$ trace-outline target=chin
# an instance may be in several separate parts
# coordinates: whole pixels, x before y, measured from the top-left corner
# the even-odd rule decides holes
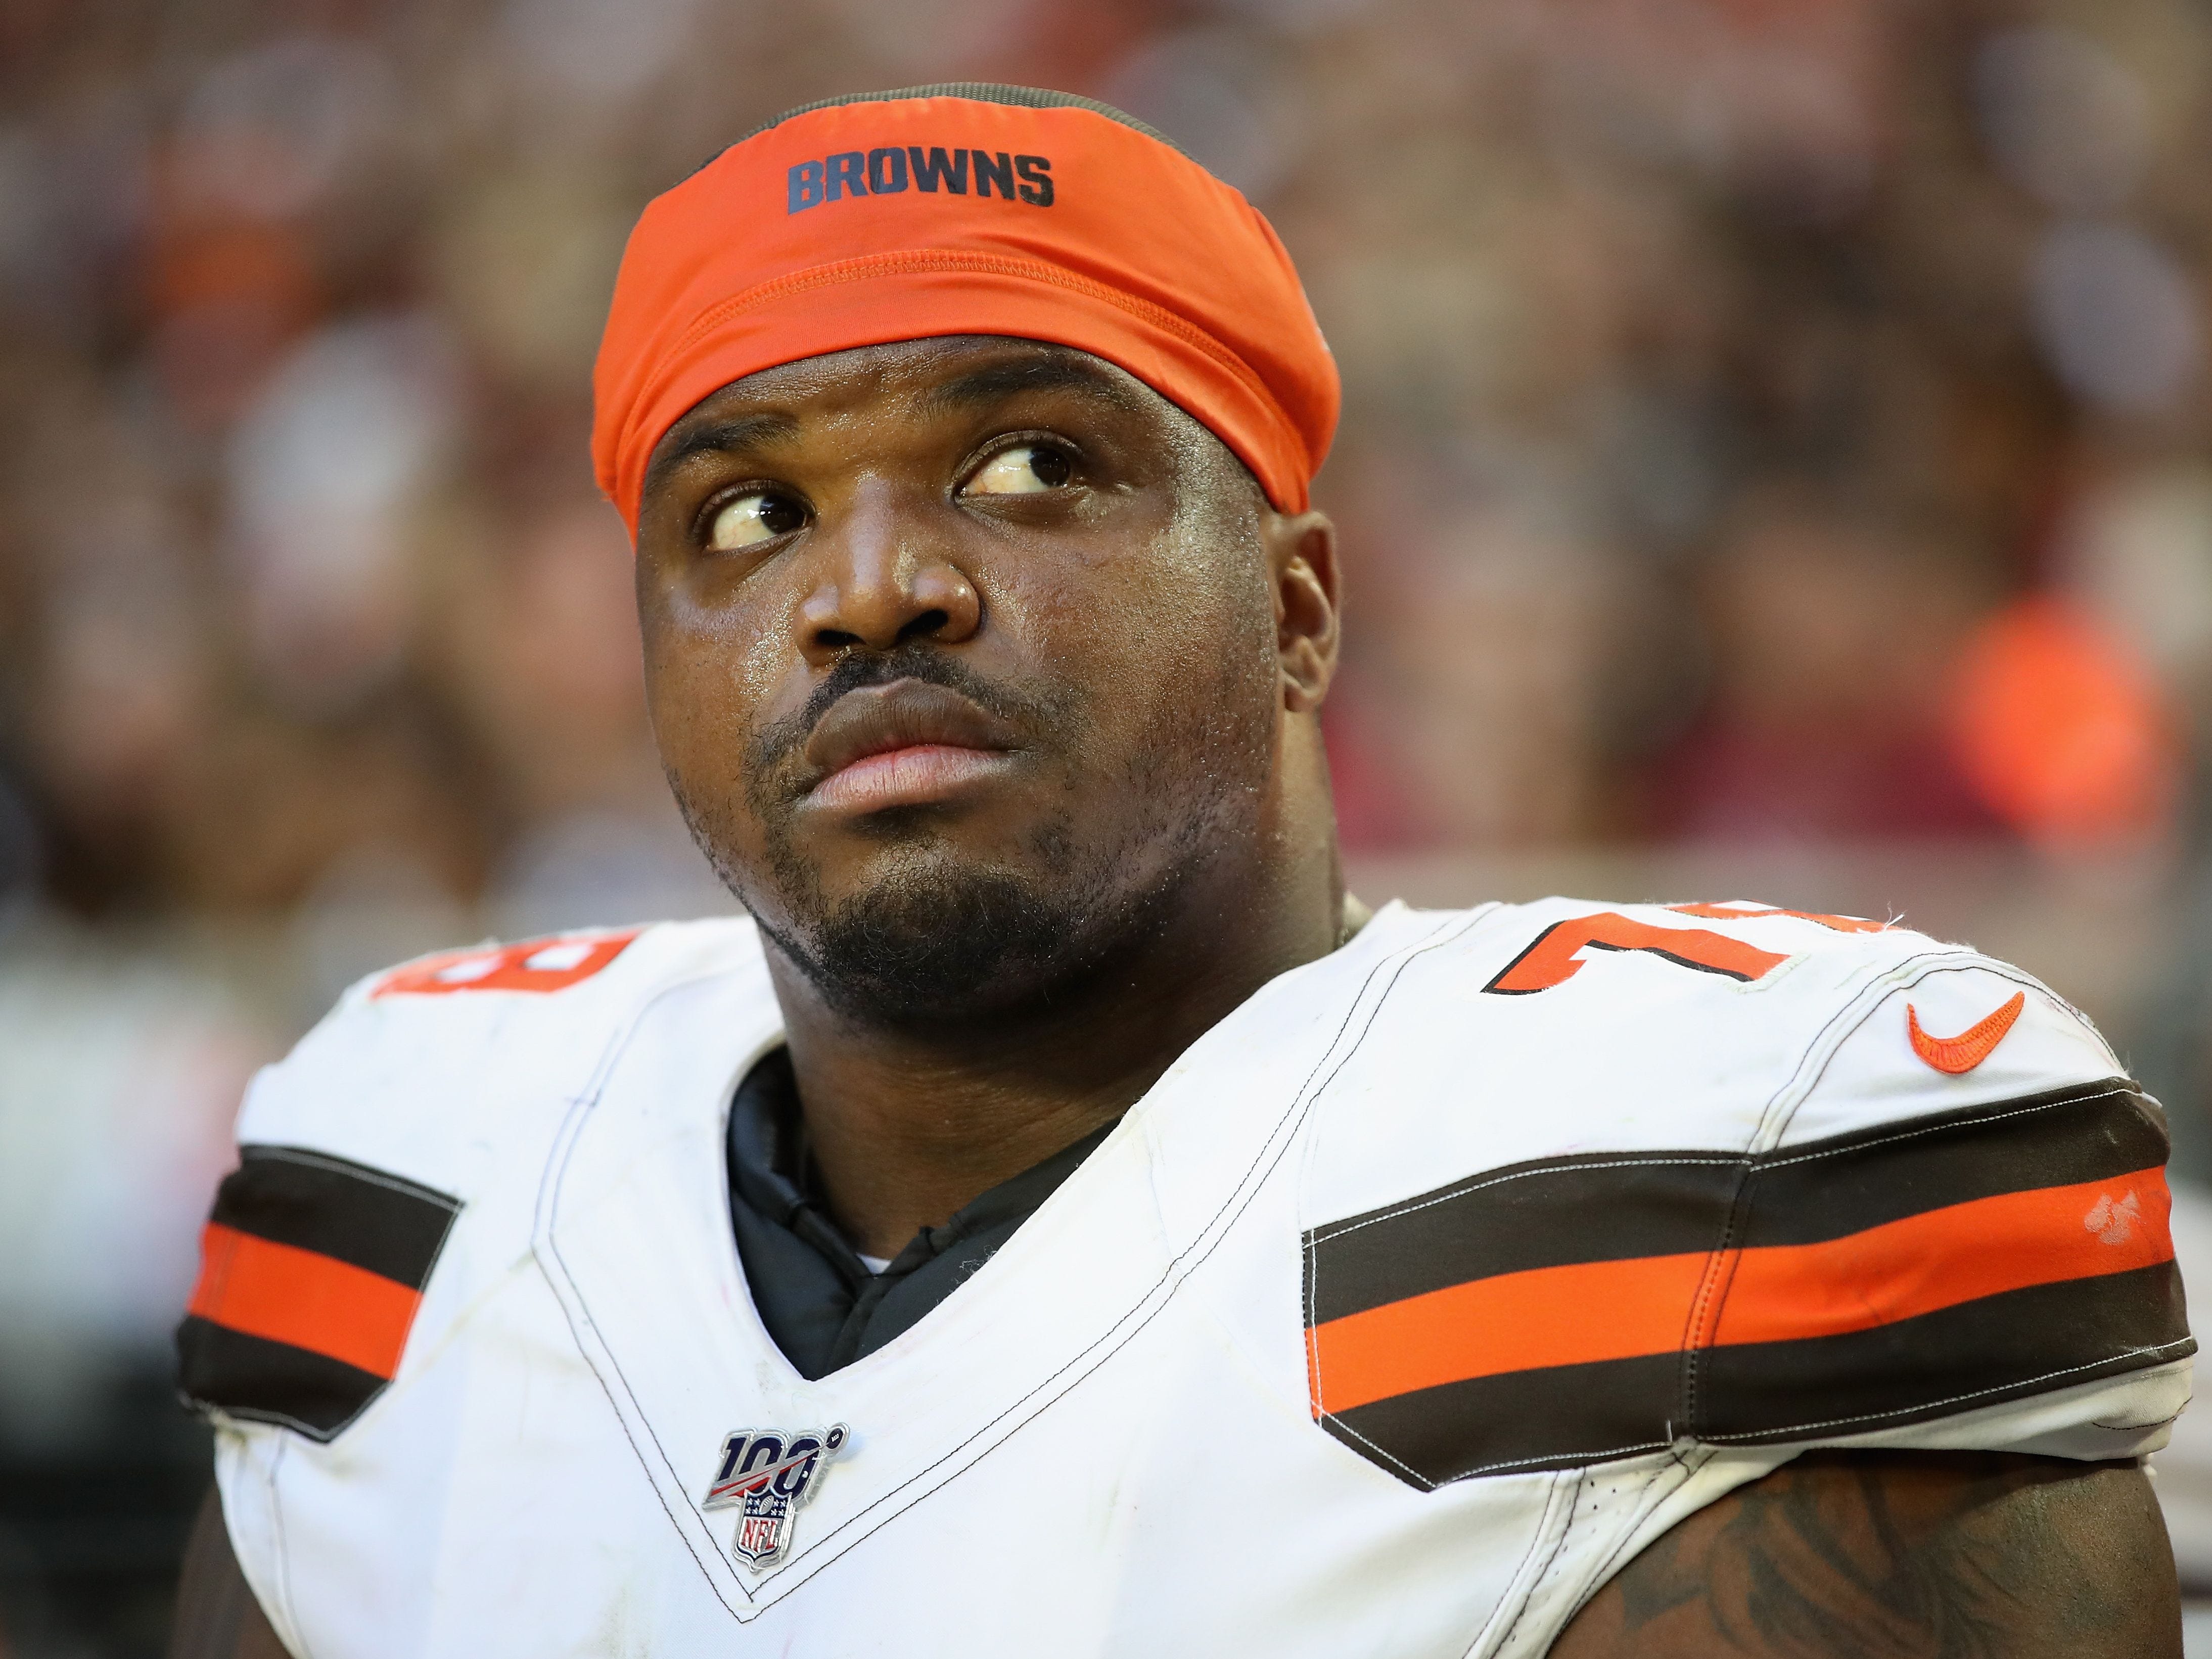
[[[834,1008],[848,1018],[877,1025],[903,1026],[1021,1018],[1060,1000],[1137,939],[1157,932],[1167,892],[1111,891],[1090,883],[1043,883],[1004,871],[936,867],[893,875],[811,915],[761,925]]]

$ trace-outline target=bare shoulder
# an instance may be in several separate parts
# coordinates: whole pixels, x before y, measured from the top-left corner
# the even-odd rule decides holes
[[[1584,1608],[1550,1650],[1554,1659],[1722,1659],[1729,1655],[1790,1659],[2180,1659],[2179,1597],[2172,1553],[2148,1478],[2134,1463],[2080,1463],[2010,1453],[1835,1452],[1809,1453],[1684,1521],[1621,1571]]]
[[[187,1547],[167,1659],[291,1659],[247,1585],[232,1550],[216,1491],[211,1486],[195,1522]]]

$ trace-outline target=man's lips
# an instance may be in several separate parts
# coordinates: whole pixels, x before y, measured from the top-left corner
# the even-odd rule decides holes
[[[818,722],[802,751],[816,777],[806,796],[809,805],[849,811],[867,811],[938,799],[967,782],[1003,767],[1018,736],[1012,726],[957,692],[927,682],[902,679],[884,686],[854,690],[840,698]]]

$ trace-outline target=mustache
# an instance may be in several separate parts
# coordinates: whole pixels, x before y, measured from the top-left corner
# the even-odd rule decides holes
[[[747,770],[757,782],[792,763],[830,709],[848,693],[904,680],[930,684],[957,693],[1025,733],[1051,730],[1067,718],[1066,699],[1021,692],[989,679],[939,647],[919,641],[901,644],[884,653],[849,652],[836,662],[799,711],[763,727],[746,744]]]

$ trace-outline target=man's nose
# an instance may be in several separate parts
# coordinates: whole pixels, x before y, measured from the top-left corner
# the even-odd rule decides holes
[[[844,650],[855,646],[881,651],[918,638],[953,645],[971,637],[981,625],[982,603],[928,515],[886,489],[864,490],[835,521],[817,526],[809,552],[817,562],[816,584],[799,609],[799,647],[811,665],[824,665]]]

